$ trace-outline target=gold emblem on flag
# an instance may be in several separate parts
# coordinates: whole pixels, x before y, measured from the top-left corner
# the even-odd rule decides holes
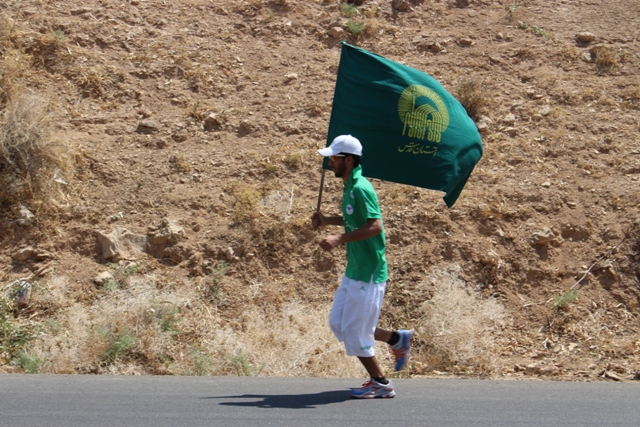
[[[426,87],[418,85],[411,85],[404,90],[400,97],[398,104],[398,111],[401,121],[404,123],[402,135],[412,138],[425,139],[430,142],[440,143],[442,134],[447,128],[449,124],[449,113],[444,103],[438,94],[434,91]]]

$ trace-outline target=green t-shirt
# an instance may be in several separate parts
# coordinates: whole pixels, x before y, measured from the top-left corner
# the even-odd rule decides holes
[[[349,279],[365,282],[369,282],[373,276],[374,283],[380,283],[386,281],[388,277],[387,263],[385,255],[386,242],[384,228],[379,235],[363,240],[346,243],[347,255],[347,265],[345,274]],[[362,168],[359,166],[353,170],[351,175],[345,184],[343,192],[342,211],[344,220],[345,232],[349,232],[360,228],[370,219],[378,219],[382,222],[382,218],[376,194],[371,183],[362,176]]]

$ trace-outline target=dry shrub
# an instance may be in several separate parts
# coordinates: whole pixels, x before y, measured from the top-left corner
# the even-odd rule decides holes
[[[504,308],[499,302],[491,298],[483,299],[475,290],[471,289],[459,276],[461,267],[453,266],[445,270],[437,270],[430,274],[420,286],[434,288],[434,297],[421,306],[424,321],[416,327],[417,335],[431,344],[428,352],[417,355],[415,359],[426,361],[430,369],[455,370],[487,374],[499,367],[496,362],[497,346],[495,339],[495,333],[500,331],[507,321]]]
[[[189,161],[184,154],[180,153],[172,154],[169,158],[169,165],[172,172],[182,174],[188,174],[191,170],[191,165]]]
[[[364,35],[370,38],[376,37],[386,29],[386,24],[375,18],[365,19],[364,24]]]
[[[623,94],[623,100],[622,106],[628,109],[640,110],[640,84],[635,84],[625,90]]]
[[[347,357],[326,323],[330,302],[310,305],[294,302],[270,305],[248,304],[239,312],[219,312],[217,307],[199,300],[196,287],[191,282],[168,286],[158,277],[151,276],[131,277],[128,288],[115,290],[96,299],[89,305],[64,298],[69,286],[68,279],[58,276],[51,279],[47,293],[37,297],[64,306],[40,324],[38,336],[24,350],[31,359],[40,361],[40,372],[59,373],[220,375],[242,375],[348,377],[362,376],[364,372],[356,358]],[[266,284],[255,282],[251,289],[241,289],[250,293],[246,297],[260,301],[279,291],[280,283]]]
[[[613,47],[602,45],[597,45],[592,48],[590,52],[592,57],[593,62],[596,64],[600,71],[606,71],[610,70],[614,68],[618,65],[618,55],[616,51]]]
[[[13,49],[4,52],[4,54],[0,54],[2,57],[0,60],[0,108],[5,108],[11,97],[17,93],[20,87],[19,80],[25,69],[25,55],[18,51]]]
[[[489,102],[489,98],[487,94],[487,89],[483,81],[481,81],[475,78],[465,78],[459,82],[455,89],[455,96],[465,109],[470,117],[477,122],[484,112]]]
[[[234,195],[236,199],[232,216],[233,222],[237,225],[244,225],[251,229],[254,227],[256,220],[260,217],[259,206],[261,196],[261,192],[252,187],[248,186],[238,190]]]
[[[24,59],[25,55],[17,49],[12,40],[12,34],[13,28],[12,24],[8,19],[0,18],[0,108],[3,108],[7,103],[13,91],[20,76],[26,67]]]
[[[234,5],[233,10],[234,12],[247,17],[255,17],[264,7],[263,0],[244,0]]]
[[[241,316],[242,332],[231,331],[223,338],[224,347],[220,346],[218,350],[226,352],[226,373],[242,375],[293,376],[354,377],[361,376],[364,372],[356,358],[347,357],[342,346],[334,337],[327,324],[329,305],[309,306],[293,302],[276,309],[267,310],[256,308],[245,310]],[[218,358],[225,356],[223,352]]]
[[[48,103],[44,98],[34,95],[24,95],[8,103],[0,121],[0,204],[10,205],[19,202],[31,202],[32,208],[47,207],[54,203],[62,186],[66,185],[67,176],[71,171],[71,160],[68,149],[64,145],[56,143],[51,139],[50,124],[50,113]]]
[[[73,62],[73,56],[72,51],[68,46],[68,40],[61,31],[51,31],[44,34],[25,35],[24,40],[24,52],[31,56],[32,65],[36,68],[42,68],[50,72],[59,72],[67,69],[69,65]]]
[[[107,88],[115,83],[113,76],[117,74],[116,70],[112,69],[112,67],[94,66],[95,67],[79,67],[76,71],[74,69],[73,78],[78,87],[82,89],[83,96],[100,98],[104,96]]]
[[[179,358],[175,336],[181,322],[179,312],[193,296],[193,290],[188,288],[177,292],[167,292],[158,289],[155,277],[131,278],[128,288],[116,290],[102,296],[91,305],[82,304],[63,297],[69,286],[68,279],[56,275],[50,281],[48,294],[39,298],[50,298],[52,304],[65,303],[63,307],[43,323],[38,337],[29,347],[29,354],[47,361],[47,372],[57,373],[167,373],[167,361]]]

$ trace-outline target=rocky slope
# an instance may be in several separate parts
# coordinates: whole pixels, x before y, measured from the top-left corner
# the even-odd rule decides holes
[[[0,0],[5,82],[10,58],[21,66],[10,84],[50,100],[54,138],[73,152],[74,166],[57,188],[55,209],[45,211],[32,201],[25,204],[36,216],[29,220],[16,204],[4,206],[0,224],[0,282],[4,287],[38,271],[29,303],[12,311],[12,323],[39,328],[46,337],[30,341],[23,349],[40,360],[41,372],[258,373],[237,366],[262,366],[260,373],[278,375],[354,375],[333,370],[319,360],[336,345],[315,335],[344,266],[343,252],[322,253],[316,244],[324,232],[311,230],[309,218],[316,206],[320,176],[318,149],[325,145],[341,39],[430,74],[454,94],[465,81],[480,82],[488,100],[478,119],[486,151],[456,205],[448,210],[438,193],[375,180],[384,215],[391,273],[382,325],[417,328],[418,338],[408,375],[546,376],[565,379],[634,378],[640,370],[639,283],[640,271],[639,188],[640,6],[635,0],[597,2],[565,0],[363,1],[350,7],[337,1],[258,0],[86,1],[82,6],[70,1]],[[295,360],[278,370],[259,356],[276,341],[271,328],[257,329],[251,312],[287,335],[313,341],[301,361]],[[129,321],[124,306],[140,300],[142,281],[146,294],[171,301],[172,312],[147,303],[162,320],[176,320],[173,336],[158,328],[163,345],[148,337],[150,320]],[[216,359],[224,335],[239,337],[230,364],[204,371],[174,368],[198,365],[193,348]],[[339,210],[340,182],[328,176],[321,206],[326,213]],[[435,325],[434,306],[442,294],[457,302],[445,310],[459,323]],[[116,358],[104,352],[127,329],[137,340]],[[53,323],[70,333],[84,331],[69,345]],[[5,370],[25,369],[12,355],[5,358]],[[103,242],[118,235],[123,246],[111,249]],[[473,349],[462,351],[463,343],[446,337],[475,341]],[[293,342],[274,353],[300,351]],[[491,305],[494,315],[475,312]],[[86,313],[72,321],[70,311]],[[111,312],[103,308],[109,298],[113,303]],[[85,346],[103,348],[91,355]],[[292,303],[302,309],[290,315]],[[251,345],[241,337],[255,335]],[[104,283],[118,285],[107,292]]]

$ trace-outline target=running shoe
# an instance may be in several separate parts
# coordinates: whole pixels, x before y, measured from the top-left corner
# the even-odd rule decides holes
[[[359,399],[382,398],[392,398],[396,395],[391,381],[387,384],[382,384],[378,382],[373,379],[371,379],[363,384],[361,388],[356,388],[351,390],[351,397]]]
[[[395,360],[395,370],[400,371],[404,366],[409,358],[409,351],[413,340],[414,332],[409,330],[398,330],[400,337],[399,341],[391,347],[391,352],[393,353]]]

